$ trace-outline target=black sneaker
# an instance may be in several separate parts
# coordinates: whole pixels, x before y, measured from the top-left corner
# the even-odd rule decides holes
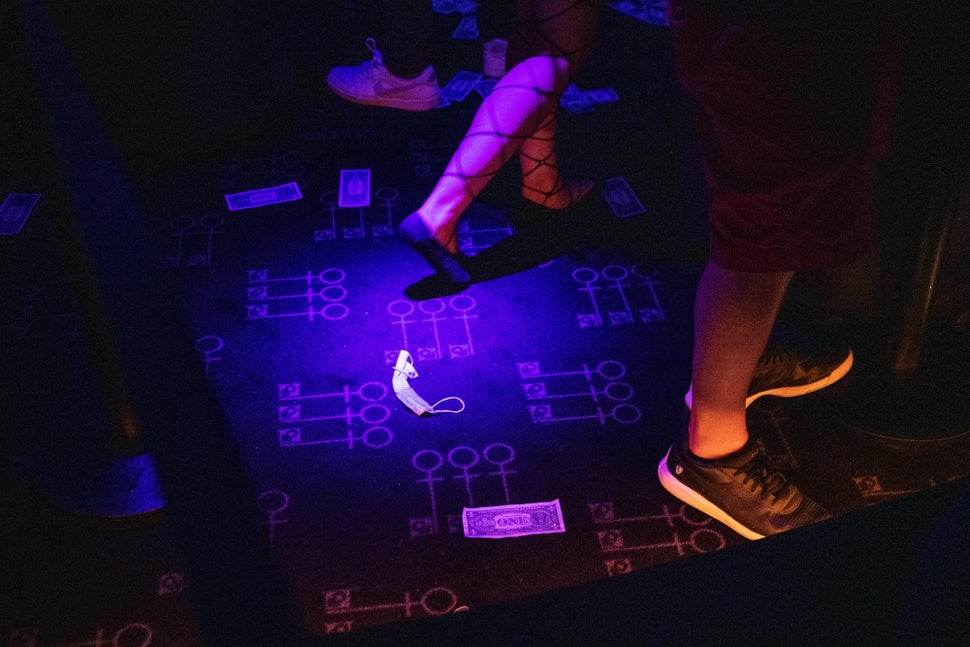
[[[762,396],[772,396],[790,398],[814,392],[831,385],[846,375],[853,365],[854,357],[850,348],[842,340],[807,340],[783,329],[775,329],[760,358],[749,386],[746,407]],[[692,385],[684,396],[687,407],[692,408]]]
[[[748,539],[758,539],[830,518],[830,513],[806,496],[774,467],[761,446],[753,440],[736,453],[715,461],[701,459],[690,454],[686,434],[672,445],[658,467],[659,480],[665,489],[680,500],[719,521]]]

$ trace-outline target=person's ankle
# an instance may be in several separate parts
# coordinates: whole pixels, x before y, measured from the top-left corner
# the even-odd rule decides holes
[[[750,438],[746,432],[742,432],[715,434],[703,434],[695,431],[690,433],[688,441],[688,447],[692,455],[703,460],[719,460],[739,452],[747,446]]]
[[[457,222],[452,222],[447,218],[434,217],[441,215],[434,211],[424,211],[420,209],[413,212],[414,217],[421,221],[427,229],[443,248],[447,249],[451,253],[457,253],[458,249],[456,236]]]
[[[594,184],[592,180],[575,180],[571,179],[558,181],[551,190],[547,191],[523,184],[521,190],[522,197],[536,204],[555,210],[565,209],[583,200],[593,188]]]

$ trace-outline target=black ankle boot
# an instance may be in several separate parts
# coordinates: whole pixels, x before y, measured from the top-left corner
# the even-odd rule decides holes
[[[416,213],[412,213],[401,222],[398,229],[399,235],[413,248],[425,258],[435,271],[455,287],[457,291],[463,290],[471,284],[471,277],[459,261],[458,255],[451,253],[435,238],[433,234],[420,219]]]

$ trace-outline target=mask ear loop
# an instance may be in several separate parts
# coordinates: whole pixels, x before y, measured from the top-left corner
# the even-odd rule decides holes
[[[431,405],[430,404],[427,413],[451,413],[455,414],[464,411],[465,407],[465,402],[460,398],[456,396],[451,396],[442,399]],[[417,377],[417,372],[414,366],[409,353],[402,349],[399,354],[397,362],[393,369],[395,373],[404,375],[406,379],[412,379]],[[460,408],[456,409],[451,409],[435,410],[441,403],[456,399],[460,404]],[[415,396],[420,398],[415,391]],[[425,404],[422,399],[422,404]]]
[[[449,413],[456,414],[465,410],[465,402],[460,398],[456,396],[449,396],[438,401],[431,405],[429,412],[434,413]],[[460,404],[460,408],[455,410],[451,409],[437,409],[437,405],[450,400],[457,400]]]

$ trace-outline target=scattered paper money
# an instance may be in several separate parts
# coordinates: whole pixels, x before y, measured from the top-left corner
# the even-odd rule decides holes
[[[476,16],[474,14],[465,16],[461,20],[452,35],[452,39],[465,40],[474,40],[478,39],[480,33],[478,28]]]
[[[484,76],[482,73],[476,73],[468,71],[459,71],[455,75],[440,91],[440,95],[446,99],[453,102],[458,102],[463,101],[474,90],[475,86]]]
[[[456,11],[456,5],[455,0],[432,0],[432,8],[434,12],[446,15],[450,14]]]
[[[365,207],[370,205],[371,179],[371,169],[355,169],[353,170],[341,170],[338,197],[338,207],[344,208],[349,207]]]
[[[602,195],[616,216],[622,218],[629,217],[646,213],[646,210],[623,176],[617,176],[604,181]]]
[[[589,102],[595,104],[620,101],[617,92],[612,88],[603,88],[601,89],[588,90],[583,93]]]
[[[486,77],[475,83],[474,88],[477,93],[483,98],[489,95],[494,88],[498,81],[498,79]]]
[[[31,212],[41,196],[40,194],[25,194],[13,193],[8,195],[0,207],[0,235],[15,235],[19,233]]]
[[[259,207],[302,199],[302,195],[296,182],[286,184],[224,195],[229,210],[234,211]]]
[[[475,14],[478,8],[478,3],[474,0],[432,0],[432,8],[434,12],[445,15],[448,15],[456,12],[465,15]]]
[[[560,99],[560,105],[568,114],[578,114],[591,111],[593,107],[592,103],[583,91],[582,91],[574,84],[569,84]]]
[[[619,101],[619,97],[614,88],[603,88],[583,91],[574,84],[570,84],[566,89],[560,99],[560,106],[570,114],[578,114],[588,112],[593,110],[595,105],[599,104]]]
[[[668,27],[668,22],[666,16],[667,0],[618,0],[613,2],[609,3],[610,7],[629,16],[656,26]]]
[[[464,508],[462,512],[462,520],[464,535],[469,538],[505,538],[541,534],[563,533],[565,529],[559,499],[557,499],[549,502],[532,503],[472,508]]]

